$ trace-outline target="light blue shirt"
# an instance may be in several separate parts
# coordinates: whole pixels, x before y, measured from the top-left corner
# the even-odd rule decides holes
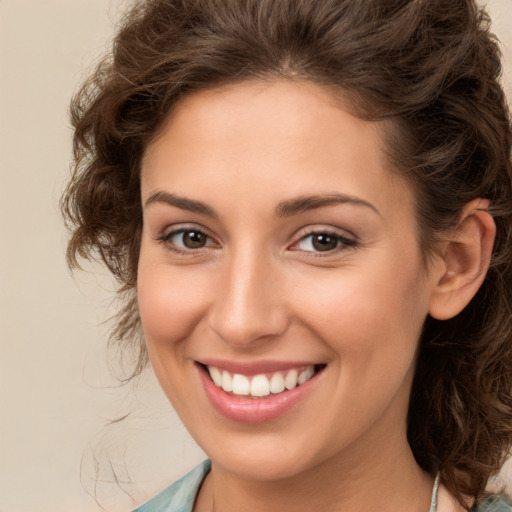
[[[211,460],[205,460],[204,462],[156,496],[132,512],[192,512],[196,496],[205,477],[211,469]]]
[[[156,496],[132,512],[193,512],[193,508],[196,497],[200,487],[205,477],[211,469],[211,460],[205,460],[204,462]],[[497,496],[492,496],[483,503],[478,506],[473,508],[474,512],[512,512],[512,505]],[[436,478],[432,495],[431,506],[429,512],[437,512],[437,495],[439,478]]]

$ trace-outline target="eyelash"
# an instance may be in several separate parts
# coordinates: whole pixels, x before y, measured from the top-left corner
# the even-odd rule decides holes
[[[338,245],[333,249],[326,251],[301,251],[313,257],[328,257],[350,248],[355,248],[359,243],[355,240],[344,236],[333,231],[325,230],[313,230],[303,234],[288,250],[296,251],[301,250],[292,248],[311,237],[322,235],[335,238]],[[200,229],[190,228],[181,228],[172,231],[161,236],[155,239],[165,245],[167,249],[179,255],[188,256],[200,253],[209,247],[207,245],[196,249],[191,248],[187,249],[182,249],[169,242],[174,237],[180,234],[190,233],[194,233],[205,236],[208,240],[214,240],[209,235]]]
[[[318,229],[306,232],[300,237],[298,241],[293,244],[291,249],[296,251],[301,249],[293,249],[293,247],[298,245],[298,244],[316,236],[323,235],[336,239],[337,245],[335,248],[325,251],[302,251],[307,253],[312,257],[328,257],[334,255],[351,248],[355,248],[358,244],[356,240],[349,238],[334,231]]]
[[[173,244],[170,241],[172,238],[180,234],[190,233],[194,233],[205,236],[208,240],[212,240],[212,237],[211,237],[201,229],[191,228],[179,228],[163,235],[157,238],[158,241],[165,245],[167,249],[179,255],[188,256],[195,254],[201,253],[203,249],[209,248],[206,246],[195,249],[187,248],[189,249],[182,249]]]

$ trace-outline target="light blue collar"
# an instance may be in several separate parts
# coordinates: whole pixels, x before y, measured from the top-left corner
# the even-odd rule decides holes
[[[436,476],[434,483],[432,494],[431,503],[430,507],[429,512],[437,512],[438,494],[438,490],[440,477],[439,472]]]

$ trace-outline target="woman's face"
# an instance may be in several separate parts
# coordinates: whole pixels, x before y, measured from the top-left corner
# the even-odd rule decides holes
[[[418,340],[435,282],[424,267],[418,242],[412,194],[401,180],[388,169],[378,125],[358,119],[340,108],[326,90],[311,84],[280,81],[237,84],[190,95],[174,112],[158,138],[147,150],[141,174],[144,221],[138,276],[139,306],[150,358],[160,384],[195,439],[218,466],[247,478],[270,479],[292,476],[329,460],[363,460],[406,444],[406,415]]]

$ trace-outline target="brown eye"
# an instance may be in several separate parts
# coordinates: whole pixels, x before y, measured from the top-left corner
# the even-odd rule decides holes
[[[312,235],[311,240],[312,247],[317,251],[323,252],[324,251],[329,251],[335,249],[338,245],[338,241],[339,243],[338,237],[325,233],[318,234]]]
[[[308,253],[335,253],[356,246],[357,242],[354,240],[333,232],[325,231],[318,231],[316,232],[312,232],[302,238],[293,246],[293,250],[299,250]]]
[[[189,249],[196,249],[201,248],[205,246],[207,242],[207,237],[204,233],[197,231],[189,230],[191,231],[185,231],[181,233],[181,241],[183,246]]]
[[[168,249],[177,252],[184,252],[197,250],[212,247],[216,247],[217,245],[208,235],[201,231],[196,229],[180,229],[171,232],[158,239],[165,244]]]

